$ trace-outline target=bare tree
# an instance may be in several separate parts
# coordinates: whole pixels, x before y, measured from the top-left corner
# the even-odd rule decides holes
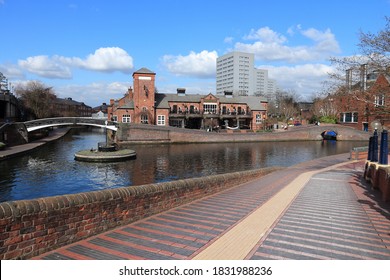
[[[21,101],[25,109],[37,118],[44,118],[53,116],[53,104],[56,97],[55,93],[51,87],[47,87],[42,83],[38,81],[29,81],[25,86],[21,85],[17,86],[15,92]]]
[[[360,31],[359,36],[360,43],[358,45],[360,54],[347,57],[331,57],[330,60],[336,71],[332,73],[329,73],[330,78],[336,83],[337,88],[345,84],[346,81],[353,85],[361,81],[362,65],[366,67],[368,72],[376,70],[375,71],[379,73],[388,71],[390,68],[390,17],[385,17],[386,23],[385,28],[376,34]],[[334,86],[333,82],[332,86]]]
[[[390,17],[385,17],[386,23],[385,28],[376,34],[369,32],[365,33],[361,31],[360,34],[360,42],[358,45],[363,55],[369,59],[368,63],[377,69],[383,71],[387,71],[390,66]]]
[[[376,33],[366,32],[360,31],[358,48],[359,54],[347,57],[332,57],[330,60],[335,70],[335,72],[329,74],[328,90],[326,91],[327,98],[339,99],[341,98],[345,101],[343,105],[337,109],[346,111],[351,110],[362,112],[364,113],[359,117],[367,123],[374,116],[381,118],[389,114],[390,109],[388,104],[383,100],[388,100],[389,96],[388,88],[384,85],[383,87],[377,84],[374,89],[374,82],[382,73],[390,74],[390,17],[385,17],[386,23],[385,28]]]
[[[290,90],[291,91],[278,91],[276,94],[275,100],[270,104],[270,114],[274,115],[281,119],[287,124],[289,119],[293,117],[298,114],[299,110],[298,111],[297,100],[298,98],[296,93],[294,91]]]

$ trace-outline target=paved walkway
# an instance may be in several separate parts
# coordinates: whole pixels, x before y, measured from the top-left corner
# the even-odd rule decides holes
[[[278,171],[261,178],[214,195],[110,231],[39,256],[34,259],[151,259],[155,260],[192,259],[357,259],[390,259],[390,203],[381,203],[380,194],[361,182],[364,161],[355,162],[347,160],[349,155],[344,154],[311,161]]]
[[[4,160],[13,157],[21,155],[35,149],[48,143],[56,140],[64,136],[70,129],[71,128],[58,128],[51,131],[49,136],[45,137],[45,138],[27,143],[26,144],[7,147],[3,150],[0,150],[0,160]]]

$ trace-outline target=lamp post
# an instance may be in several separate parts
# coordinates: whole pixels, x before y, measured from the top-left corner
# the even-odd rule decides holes
[[[108,147],[108,133],[107,128],[108,122],[106,119],[105,123],[105,127],[106,141],[106,145],[104,146]]]
[[[371,125],[374,130],[373,138],[372,141],[373,141],[372,146],[372,154],[371,161],[374,162],[378,162],[378,130],[380,130],[382,126],[379,120],[374,120],[371,124]]]

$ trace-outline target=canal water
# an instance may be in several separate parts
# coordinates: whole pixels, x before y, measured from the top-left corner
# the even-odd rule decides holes
[[[367,142],[323,142],[319,141],[307,142],[278,142],[197,144],[145,145],[135,145],[131,148],[137,152],[137,159],[123,162],[109,163],[91,163],[75,161],[74,154],[80,150],[97,148],[97,143],[105,141],[104,129],[88,129],[73,129],[64,137],[26,155],[0,162],[0,202],[15,200],[30,199],[42,197],[137,185],[232,172],[272,166],[289,166],[320,157],[348,152],[354,147],[367,146]]]

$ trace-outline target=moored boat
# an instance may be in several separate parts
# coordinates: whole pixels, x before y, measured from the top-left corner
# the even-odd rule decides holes
[[[326,130],[321,133],[322,138],[325,140],[337,140],[337,133],[335,131],[331,130]]]

